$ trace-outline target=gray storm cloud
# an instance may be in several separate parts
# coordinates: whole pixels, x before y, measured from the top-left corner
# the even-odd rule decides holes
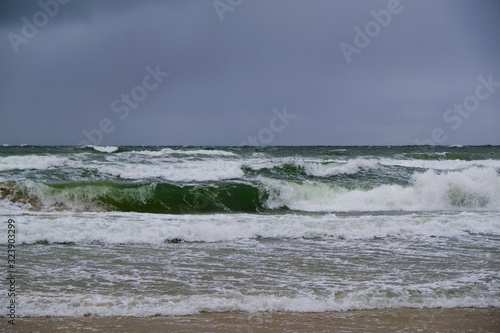
[[[498,40],[500,4],[493,0],[472,1],[456,0],[430,1],[404,0],[370,1],[226,0],[204,1],[107,1],[51,0],[29,1],[5,0],[0,5],[0,144],[75,145],[81,143],[108,145],[237,145],[255,136],[258,144],[289,145],[389,145],[425,143],[440,144],[500,144],[500,44]],[[276,111],[285,109],[294,116],[283,129],[277,122],[271,125]],[[150,71],[170,73],[159,81]]]

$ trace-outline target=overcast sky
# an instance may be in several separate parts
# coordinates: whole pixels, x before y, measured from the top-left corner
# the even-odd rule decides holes
[[[500,0],[373,0],[146,0],[58,0],[1,0],[0,8],[0,144],[74,145],[79,144],[119,145],[238,145],[243,143],[278,145],[398,145],[422,143],[451,144],[500,144]]]

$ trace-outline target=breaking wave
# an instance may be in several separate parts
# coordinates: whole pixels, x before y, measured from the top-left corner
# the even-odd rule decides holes
[[[0,183],[0,195],[3,200],[28,205],[33,210],[116,211],[176,214],[240,212],[245,213],[257,213],[269,210],[286,210],[316,212],[389,211],[490,210],[497,211],[500,206],[500,177],[494,168],[486,168],[472,167],[461,171],[444,171],[428,170],[422,173],[415,172],[409,185],[386,184],[377,186],[363,185],[339,185],[307,180],[301,181],[268,178],[263,176],[257,176],[253,181],[234,180],[190,183],[139,182],[120,182],[108,180],[80,181],[53,184],[34,181],[30,180]],[[359,168],[359,165],[353,164],[352,168]]]

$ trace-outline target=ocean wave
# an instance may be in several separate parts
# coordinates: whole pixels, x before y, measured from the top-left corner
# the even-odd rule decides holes
[[[92,294],[72,294],[66,293],[62,296],[41,293],[23,294],[19,295],[19,302],[24,305],[19,308],[19,316],[53,316],[55,312],[59,316],[82,317],[90,314],[100,316],[131,316],[144,317],[158,315],[184,315],[197,314],[201,312],[217,312],[240,311],[252,313],[257,312],[315,312],[397,308],[435,308],[480,307],[500,306],[497,289],[482,295],[472,294],[451,296],[446,295],[446,290],[437,290],[431,286],[419,285],[406,287],[402,286],[383,286],[349,290],[333,290],[330,296],[318,296],[313,294],[292,296],[262,295],[246,295],[239,292],[228,294],[220,293],[213,295],[152,296],[148,295],[138,296],[115,296]]]
[[[283,180],[261,179],[268,193],[267,207],[271,209],[286,208],[293,210],[317,212],[356,211],[388,211],[392,210],[411,211],[468,210],[498,210],[500,206],[500,178],[495,169],[473,167],[465,170],[441,173],[431,170],[421,173],[414,173],[412,185],[408,186],[394,185],[383,185],[375,187],[357,187],[352,188],[309,181],[303,182],[295,182]]]
[[[401,156],[408,159],[425,160],[434,160],[438,161],[449,160],[461,160],[465,161],[484,160],[488,159],[486,155],[478,153],[463,152],[457,151],[453,151],[451,152],[419,152],[405,153]]]
[[[379,168],[379,164],[377,159],[368,159],[360,158],[348,160],[330,160],[304,159],[287,157],[279,159],[258,159],[246,160],[242,166],[243,170],[248,171],[254,175],[263,175],[274,174],[283,176],[283,178],[294,179],[297,177],[309,177],[307,176],[329,178],[333,176],[346,175],[354,175],[360,172]]]
[[[244,181],[239,179],[201,183],[123,182],[104,180],[49,184],[29,180],[0,184],[1,199],[30,205],[35,210],[119,211],[146,212],[168,214],[233,212],[254,213],[270,210],[286,210],[314,212],[427,211],[498,211],[500,204],[500,178],[495,169],[472,167],[461,171],[439,171],[431,170],[421,173],[415,172],[409,185],[339,185],[307,180],[303,181],[282,180],[259,176],[253,181]]]
[[[18,156],[12,156],[0,157],[0,171],[17,170],[43,170],[51,168],[64,166],[69,159],[63,157],[50,155],[49,156],[37,155],[20,155]]]
[[[210,181],[217,181],[231,179],[238,179],[243,177],[244,173],[241,168],[242,163],[238,161],[225,161],[211,160],[205,161],[183,161],[182,162],[174,161],[159,162],[153,161],[149,162],[143,161],[136,163],[129,162],[125,163],[118,161],[111,163],[99,163],[98,168],[101,173],[106,173],[113,176],[132,180],[159,179],[164,181],[183,182],[188,182],[195,181],[199,182]]]
[[[494,160],[490,159],[482,160],[470,160],[470,161],[454,159],[453,160],[413,159],[402,159],[384,158],[380,158],[378,162],[382,165],[391,166],[397,166],[411,168],[431,169],[440,170],[459,170],[474,167],[480,167],[500,169],[500,160]]]
[[[359,158],[357,159],[353,159],[346,162],[342,161],[339,161],[335,163],[303,163],[305,171],[308,175],[323,177],[343,174],[350,175],[355,174],[363,170],[375,169],[379,167],[379,163],[377,159],[365,159]]]
[[[230,212],[258,212],[264,209],[262,205],[263,199],[261,191],[256,187],[249,184],[239,183],[224,183],[200,185],[179,185],[164,183],[119,183],[105,180],[95,181],[85,181],[55,184],[47,184],[28,180],[16,183],[0,183],[0,199],[29,206],[32,211],[61,211],[65,210],[82,211],[105,211],[142,212],[168,214],[203,213]]]
[[[107,153],[111,153],[116,152],[119,148],[115,146],[88,146],[91,147],[95,150],[101,152]]]
[[[23,228],[16,237],[21,244],[84,243],[124,244],[128,243],[161,245],[170,242],[224,242],[248,239],[294,239],[298,238],[311,239],[368,239],[390,237],[459,237],[474,234],[492,234],[500,235],[500,213],[410,214],[359,215],[347,216],[331,214],[322,215],[284,214],[278,215],[258,214],[162,215],[135,213],[109,213],[81,213],[77,214],[51,213],[32,213],[23,217]]]
[[[155,151],[149,150],[137,151],[129,152],[136,154],[152,156],[159,156],[178,155],[183,156],[190,155],[194,156],[198,155],[205,156],[225,156],[232,157],[239,156],[234,153],[229,151],[222,150],[202,149],[180,149],[165,148]]]

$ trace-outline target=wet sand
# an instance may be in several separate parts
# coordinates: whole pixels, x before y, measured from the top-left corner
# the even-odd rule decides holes
[[[441,332],[500,332],[500,308],[457,308],[455,309],[400,309],[366,310],[339,312],[309,313],[287,313],[273,312],[245,313],[239,312],[217,313],[202,313],[197,315],[181,316],[127,317],[100,317],[90,316],[79,318],[57,317],[28,317],[16,319],[16,325],[0,325],[7,328],[7,332],[127,332],[131,333],[160,332],[243,332],[249,333],[268,332]]]

